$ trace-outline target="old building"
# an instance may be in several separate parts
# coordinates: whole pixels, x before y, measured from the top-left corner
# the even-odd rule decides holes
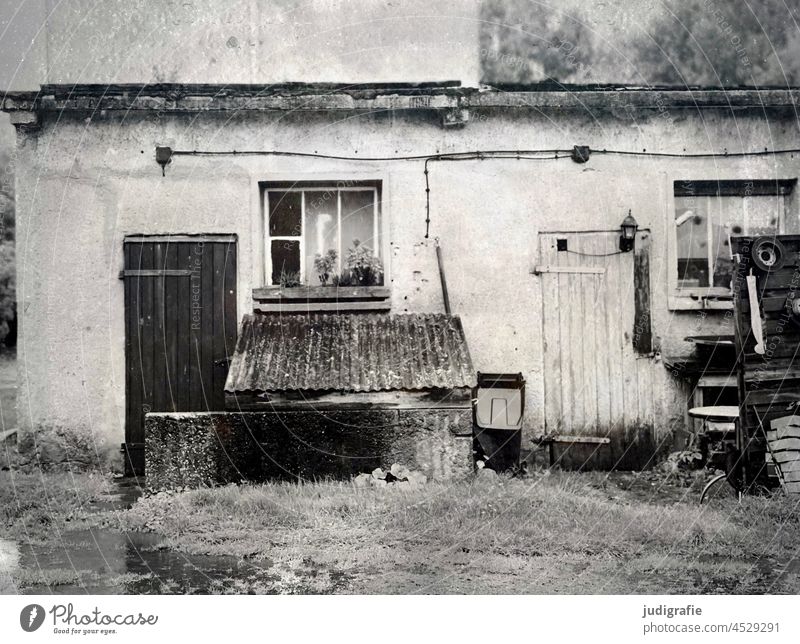
[[[119,446],[145,411],[221,409],[225,370],[240,319],[256,311],[277,315],[359,311],[363,302],[392,315],[444,311],[435,243],[441,246],[452,312],[460,317],[475,370],[523,373],[527,380],[525,432],[611,436],[611,464],[642,468],[684,428],[688,389],[662,359],[690,353],[686,336],[727,332],[730,324],[728,233],[797,230],[796,179],[796,142],[795,91],[697,91],[583,88],[487,91],[450,84],[368,86],[44,86],[39,93],[8,95],[3,104],[17,126],[21,337],[20,404],[26,411],[23,431],[49,450],[119,462]],[[335,248],[340,262],[352,246],[359,237],[383,263],[382,286],[320,286],[313,255]],[[195,347],[176,385],[166,378],[171,347],[135,359],[131,342],[136,326],[148,323],[193,330]],[[125,271],[144,280],[148,271],[173,270],[143,289],[175,282],[148,294],[152,312],[126,307]],[[294,303],[282,296],[280,266],[317,290]],[[638,226],[628,252],[621,250],[622,223],[630,213]],[[141,398],[131,399],[131,373],[150,373]],[[176,404],[185,376],[203,371]]]
[[[408,29],[409,50],[401,57],[382,47],[372,67],[352,64],[332,44],[326,51],[340,62],[324,80],[298,51],[303,34],[297,34],[289,53],[277,47],[274,68],[253,53],[273,36],[277,17],[239,16],[221,25],[203,20],[203,11],[172,26],[185,37],[186,49],[162,54],[156,75],[141,65],[158,57],[122,55],[108,42],[104,67],[78,74],[75,56],[95,64],[81,39],[58,41],[81,27],[64,8],[52,18],[47,51],[63,49],[39,90],[5,93],[2,106],[17,128],[17,253],[19,265],[20,442],[51,462],[72,459],[122,466],[121,443],[140,467],[146,413],[219,411],[229,409],[290,403],[389,405],[433,409],[454,405],[463,423],[474,372],[522,373],[526,381],[523,449],[544,434],[609,437],[609,445],[590,444],[575,456],[603,467],[644,468],[684,436],[689,401],[699,376],[690,365],[694,346],[686,337],[732,334],[730,235],[798,231],[797,91],[542,86],[501,88],[478,87],[474,21],[449,18],[446,29]],[[348,325],[347,366],[312,354],[315,338],[336,337],[336,325]],[[416,365],[396,364],[410,355],[381,346],[411,333],[430,350]],[[234,349],[263,317],[280,320],[262,339],[256,355]],[[356,344],[366,316],[387,333],[367,332],[374,343]],[[392,8],[371,2],[376,22],[393,20]],[[732,382],[723,374],[707,383],[719,395]],[[280,371],[271,358],[306,368],[302,374]],[[441,328],[459,329],[457,341],[439,343]],[[350,24],[331,2],[323,18]],[[423,321],[417,330],[407,331],[407,314]],[[219,50],[198,48],[224,34]],[[450,313],[446,315],[442,276],[446,279]]]

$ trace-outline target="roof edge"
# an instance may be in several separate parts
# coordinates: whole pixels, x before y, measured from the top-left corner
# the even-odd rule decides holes
[[[0,105],[3,111],[62,112],[66,111],[87,112],[106,110],[178,112],[237,111],[424,110],[516,108],[521,109],[572,108],[583,110],[609,108],[637,109],[778,107],[797,108],[800,103],[800,88],[758,87],[715,88],[697,87],[605,85],[565,85],[549,82],[526,85],[503,85],[495,87],[464,87],[457,80],[419,83],[285,83],[269,85],[247,84],[87,84],[73,85],[49,84],[36,91],[0,93]]]

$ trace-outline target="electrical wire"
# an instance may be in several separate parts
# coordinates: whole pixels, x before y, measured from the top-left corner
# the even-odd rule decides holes
[[[428,160],[457,160],[461,158],[473,159],[498,158],[514,158],[535,160],[568,158],[573,154],[573,149],[539,149],[505,150],[481,150],[413,155],[404,155],[373,157],[363,157],[352,155],[337,155],[292,151],[270,150],[239,150],[217,151],[195,150],[172,150],[171,155],[176,156],[240,156],[265,155],[373,162]],[[769,150],[729,152],[685,153],[654,152],[645,150],[637,151],[589,148],[590,154],[598,154],[653,157],[692,158],[740,157],[761,156],[784,154],[800,154],[800,148]],[[554,155],[549,157],[533,156],[543,154]]]
[[[430,224],[430,184],[428,163],[436,161],[455,161],[501,159],[532,160],[555,160],[572,158],[573,149],[539,149],[537,150],[480,150],[429,154],[374,157],[363,157],[348,155],[339,155],[292,151],[270,150],[242,150],[220,151],[185,150],[171,150],[171,156],[268,156],[312,158],[349,161],[372,162],[424,161],[424,171],[426,200],[425,239],[429,238]],[[786,154],[800,154],[800,148],[713,153],[676,153],[647,151],[646,149],[639,151],[589,148],[589,154],[667,158],[726,158],[753,157]]]

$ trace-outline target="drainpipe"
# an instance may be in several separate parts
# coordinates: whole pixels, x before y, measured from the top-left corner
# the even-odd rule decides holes
[[[448,316],[451,315],[451,310],[445,273],[441,248],[439,242],[438,236],[434,241],[435,245],[439,271],[445,312]]]

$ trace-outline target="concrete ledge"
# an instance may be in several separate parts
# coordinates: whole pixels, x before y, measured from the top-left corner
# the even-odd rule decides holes
[[[147,414],[145,424],[146,485],[152,489],[211,486],[246,480],[309,480],[327,478],[343,479],[379,467],[387,468],[396,462],[424,473],[431,479],[451,479],[464,477],[472,472],[471,409],[466,407],[458,409],[381,409],[334,411],[301,411]]]
[[[9,112],[23,111],[50,112],[78,111],[91,113],[102,110],[151,111],[184,113],[215,111],[345,111],[432,110],[456,113],[471,109],[576,109],[584,111],[603,109],[642,109],[663,111],[672,108],[750,108],[761,110],[768,108],[796,108],[800,103],[800,88],[765,88],[647,87],[608,85],[562,85],[550,83],[511,86],[495,89],[464,88],[453,82],[415,84],[394,83],[357,85],[342,85],[326,83],[261,85],[174,84],[84,85],[43,85],[39,91],[5,92],[0,97],[0,109]]]

